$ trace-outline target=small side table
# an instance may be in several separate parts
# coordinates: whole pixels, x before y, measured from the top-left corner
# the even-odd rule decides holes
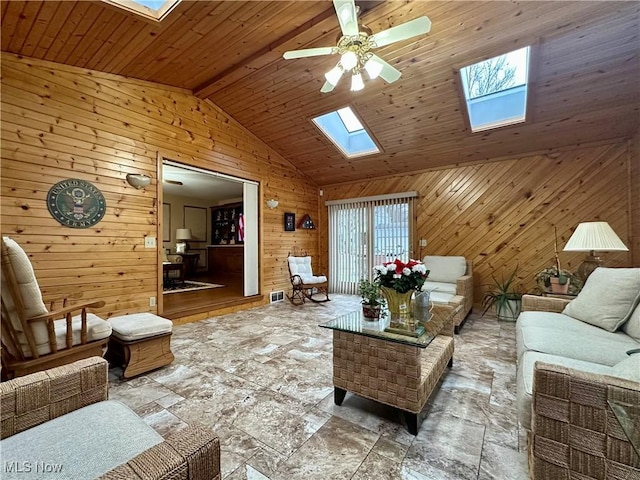
[[[179,255],[182,257],[185,268],[185,277],[191,277],[195,275],[197,271],[197,266],[199,259],[200,253],[181,253],[177,255]]]

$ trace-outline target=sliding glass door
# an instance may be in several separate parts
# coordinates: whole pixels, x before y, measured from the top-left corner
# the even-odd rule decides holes
[[[329,268],[330,274],[329,287],[332,292],[354,294],[358,293],[358,281],[363,278],[371,278],[372,269],[374,265],[400,258],[405,261],[409,259],[411,253],[413,222],[412,200],[415,194],[411,192],[406,194],[327,202],[329,209]]]

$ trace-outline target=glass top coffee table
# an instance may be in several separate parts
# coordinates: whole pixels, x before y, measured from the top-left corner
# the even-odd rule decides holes
[[[421,324],[426,332],[415,338],[412,332],[401,334],[387,331],[390,322],[384,318],[375,322],[365,319],[360,311],[349,312],[319,326],[333,330],[333,370],[334,402],[341,406],[347,391],[401,409],[404,413],[409,432],[415,435],[418,430],[418,416],[447,367],[451,367],[454,348],[453,332],[454,328],[453,320],[460,306],[438,304],[433,306],[431,321]]]

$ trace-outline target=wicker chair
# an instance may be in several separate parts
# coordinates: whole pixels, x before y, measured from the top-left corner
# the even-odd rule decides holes
[[[68,306],[64,303],[62,308],[51,311],[47,310],[30,260],[22,248],[14,240],[3,236],[1,243],[2,276],[1,297],[2,312],[1,316],[2,334],[2,378],[12,378],[69,363],[79,359],[102,355],[111,334],[111,324],[86,310],[104,307],[104,301],[90,301]]]
[[[0,401],[2,405],[1,432],[0,438],[5,439],[21,432],[25,434],[33,428],[36,436],[38,426],[63,415],[74,415],[76,410],[107,400],[107,362],[98,356],[70,364],[0,383]],[[190,426],[171,435],[162,441],[98,477],[105,480],[114,479],[166,479],[221,480],[219,438],[211,431],[202,427]],[[62,447],[70,451],[83,447],[73,445],[74,437],[61,437]],[[83,448],[90,451],[83,457],[83,462],[91,462],[91,455],[106,456],[101,448],[91,450],[91,446]],[[95,430],[95,445],[99,445],[106,432]],[[16,464],[16,459],[8,458],[6,450],[2,448],[4,464]],[[121,440],[124,445],[129,439],[125,437]],[[21,450],[20,455],[28,455]],[[150,428],[143,424],[141,428]],[[67,470],[72,466],[66,465]]]
[[[640,479],[640,459],[615,416],[609,402],[616,401],[640,407],[640,383],[610,376],[588,373],[560,366],[537,362],[534,369],[534,381],[532,411],[532,431],[529,437],[529,458],[530,478],[537,480],[578,478],[582,480],[611,479]]]

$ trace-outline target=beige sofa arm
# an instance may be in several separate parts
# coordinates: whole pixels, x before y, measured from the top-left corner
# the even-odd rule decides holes
[[[615,400],[634,405],[640,405],[640,383],[606,375],[594,374],[559,366],[536,362],[534,369],[534,379],[532,405],[532,430],[529,444],[530,478],[539,479],[581,477],[597,465],[599,471],[598,478],[640,478],[640,459],[607,402]]]
[[[143,452],[125,464],[119,466],[102,476],[99,480],[134,480],[143,479],[166,480],[177,478],[195,480],[221,480],[220,455],[220,445],[219,438],[209,429],[198,426],[190,426],[173,434],[161,443]]]
[[[0,383],[1,427],[0,438],[5,438],[83,407],[107,399],[108,377],[107,361],[100,357],[91,357],[66,365],[20,377]]]
[[[543,311],[561,313],[570,300],[557,298],[532,295],[523,295],[522,300],[522,311]]]

